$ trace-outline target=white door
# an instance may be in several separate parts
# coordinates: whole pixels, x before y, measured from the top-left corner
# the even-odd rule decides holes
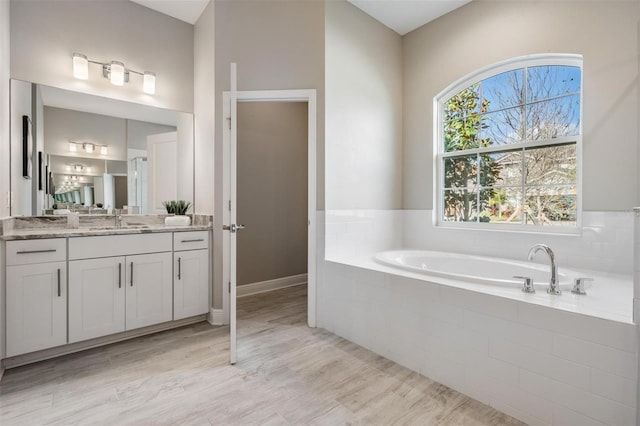
[[[125,331],[125,257],[109,257],[105,258],[69,261],[69,343],[75,342]]]
[[[66,262],[52,262],[48,263],[9,266],[6,269],[6,356],[9,357],[61,345],[67,343],[67,317]]]
[[[236,232],[244,227],[236,224],[237,217],[236,212],[236,193],[237,175],[236,171],[237,135],[237,98],[236,63],[231,63],[230,67],[231,89],[229,96],[225,98],[223,114],[228,126],[224,126],[223,147],[223,175],[229,178],[223,187],[223,199],[228,208],[223,209],[223,276],[225,280],[229,295],[230,350],[230,363],[235,364],[237,359],[236,352],[236,332],[237,328],[236,305]]]
[[[202,249],[200,250],[181,251],[174,253],[174,310],[173,319],[177,320],[194,316],[208,313],[209,309],[209,277],[208,273],[209,269],[209,249]]]
[[[170,132],[161,134],[147,136],[147,194],[148,200],[147,204],[149,213],[154,214],[159,214],[166,213],[166,210],[162,204],[163,201],[173,200],[177,200],[177,132]]]
[[[173,297],[172,284],[172,252],[126,256],[126,297],[126,317],[125,322],[126,330],[129,330],[172,320]]]

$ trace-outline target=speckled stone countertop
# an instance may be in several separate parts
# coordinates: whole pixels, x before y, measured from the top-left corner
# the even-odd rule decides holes
[[[165,215],[122,215],[121,227],[115,227],[115,215],[80,215],[79,228],[69,228],[67,215],[55,216],[12,217],[0,221],[0,240],[19,240],[93,236],[117,235],[124,234],[139,234],[163,232],[180,232],[206,230],[212,229],[213,223],[213,216],[203,215],[191,215],[192,224],[187,226],[168,226],[164,224]]]

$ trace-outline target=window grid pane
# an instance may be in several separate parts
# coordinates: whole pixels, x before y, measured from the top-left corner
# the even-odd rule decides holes
[[[575,225],[577,220],[577,140],[567,142],[567,137],[580,136],[580,67],[544,66],[540,67],[527,67],[494,75],[459,92],[444,103],[443,137],[442,164],[441,191],[442,197],[441,217],[443,221],[505,223],[532,225]],[[545,87],[559,75],[563,76],[561,87]],[[518,144],[511,150],[506,147],[511,144]],[[525,146],[532,142],[537,142],[533,147]]]

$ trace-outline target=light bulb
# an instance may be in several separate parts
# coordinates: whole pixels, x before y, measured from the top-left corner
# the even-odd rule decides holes
[[[86,55],[78,53],[73,53],[73,74],[75,78],[84,80],[88,80],[88,59]]]
[[[149,71],[145,71],[143,77],[143,92],[151,95],[155,94],[155,87],[156,77],[155,73]]]
[[[123,86],[125,78],[125,72],[124,63],[117,61],[112,61],[110,67],[110,80],[112,84],[119,86]]]
[[[106,146],[102,146],[100,149],[101,156],[102,155],[107,155],[108,153],[108,147]]]
[[[69,142],[69,151],[71,152],[75,152],[77,151],[77,147],[75,143],[71,142]]]
[[[87,143],[83,144],[83,146],[84,150],[88,153],[93,153],[95,148],[96,147],[92,144],[90,143]]]
[[[74,167],[75,171],[82,171],[83,168],[82,165],[75,165]]]

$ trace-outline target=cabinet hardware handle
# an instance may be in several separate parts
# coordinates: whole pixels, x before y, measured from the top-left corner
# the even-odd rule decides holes
[[[57,287],[58,297],[61,297],[61,270],[59,267],[57,270]]]
[[[200,239],[195,239],[181,240],[182,243],[195,242],[202,242],[205,240],[202,238],[198,238]]]
[[[45,253],[55,252],[58,250],[54,249],[42,249],[40,250],[29,250],[17,251],[16,254],[26,254]]]
[[[121,288],[122,284],[122,263],[119,263],[118,283],[118,287]]]
[[[181,278],[181,259],[179,256],[178,261],[178,280],[182,279]]]
[[[134,272],[133,264],[134,266],[133,262],[131,262],[130,267],[130,286],[133,286],[133,270]]]

